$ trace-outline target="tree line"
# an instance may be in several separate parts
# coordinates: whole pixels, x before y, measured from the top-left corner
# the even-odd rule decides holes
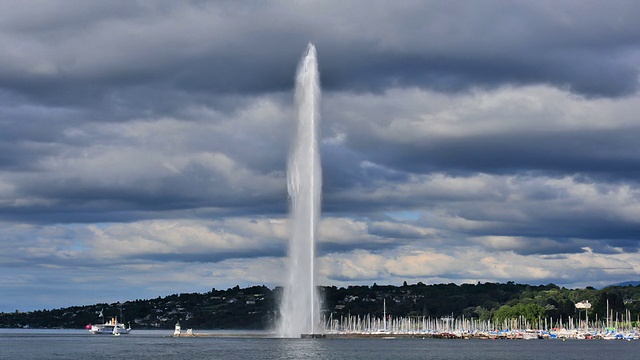
[[[640,286],[614,286],[598,289],[591,287],[580,289],[569,289],[552,284],[542,285],[517,284],[513,282],[502,283],[452,284],[409,284],[405,283],[400,286],[389,285],[355,286],[342,287],[326,286],[319,287],[319,293],[323,301],[323,317],[336,319],[346,316],[370,316],[382,318],[385,307],[387,314],[398,317],[463,317],[495,322],[521,317],[532,323],[539,318],[559,319],[576,318],[587,316],[591,319],[606,319],[608,307],[613,314],[625,314],[636,321],[640,316]],[[120,303],[102,304],[25,312],[0,313],[0,327],[67,328],[83,328],[89,323],[97,323],[112,317],[124,318],[134,328],[157,329],[171,329],[179,320],[183,328],[206,329],[271,329],[277,324],[282,287],[271,289],[265,286],[254,286],[245,288],[235,287],[224,290],[213,289],[205,293],[184,293],[149,299],[141,299]],[[586,312],[576,308],[575,304],[587,300],[592,306]]]

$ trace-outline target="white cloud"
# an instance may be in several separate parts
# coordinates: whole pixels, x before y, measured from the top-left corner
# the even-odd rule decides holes
[[[391,252],[376,253],[360,250],[342,254],[331,254],[320,259],[323,279],[329,283],[368,283],[372,282],[398,284],[408,279],[426,282],[496,282],[516,281],[523,283],[539,284],[552,282],[563,285],[576,286],[602,286],[610,284],[617,278],[621,281],[637,270],[638,256],[600,255],[587,252],[578,254],[572,254],[562,258],[548,258],[544,256],[530,256],[518,255],[512,252],[488,252],[470,244],[467,248],[453,249],[423,248],[419,250],[406,248]]]
[[[640,111],[640,103],[637,96],[633,96],[616,99],[601,98],[587,99],[550,86],[538,85],[521,87],[505,86],[492,90],[475,89],[471,91],[455,94],[448,94],[416,88],[391,88],[380,94],[374,93],[356,94],[342,93],[325,95],[324,108],[329,115],[324,117],[330,119],[335,118],[343,129],[348,125],[351,134],[364,133],[380,141],[411,144],[436,138],[457,138],[490,134],[503,134],[508,137],[515,133],[564,131],[593,129],[603,130],[638,126],[635,114]]]

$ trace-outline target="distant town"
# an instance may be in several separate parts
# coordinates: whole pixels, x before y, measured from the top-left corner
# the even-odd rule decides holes
[[[569,325],[578,326],[586,321],[594,325],[615,320],[630,326],[638,326],[640,318],[640,287],[631,284],[610,286],[602,289],[587,287],[583,289],[569,289],[552,284],[535,286],[510,282],[505,283],[445,284],[426,285],[422,283],[410,284],[405,283],[401,286],[383,285],[338,287],[332,286],[319,287],[320,295],[324,302],[323,321],[328,322],[351,317],[358,318],[452,318],[475,319],[496,324],[505,323],[509,319],[521,319],[532,326]],[[0,328],[85,328],[87,324],[101,323],[114,317],[136,329],[172,329],[178,321],[183,328],[204,329],[274,329],[279,315],[279,301],[283,288],[271,289],[265,286],[255,286],[244,288],[237,286],[224,290],[213,289],[205,293],[184,293],[149,299],[62,308],[23,312],[0,313]]]

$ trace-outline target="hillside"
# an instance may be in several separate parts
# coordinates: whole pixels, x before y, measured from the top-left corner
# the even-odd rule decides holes
[[[337,287],[333,286],[321,287],[320,292],[324,300],[324,316],[336,319],[347,315],[382,317],[383,302],[386,302],[387,313],[397,316],[428,316],[432,317],[451,316],[497,321],[512,316],[519,316],[519,312],[555,319],[579,316],[574,304],[587,299],[592,305],[589,315],[589,319],[606,318],[607,300],[612,311],[619,313],[630,312],[632,320],[640,317],[640,286],[615,286],[597,290],[591,287],[583,289],[565,289],[552,284],[535,286],[515,283],[442,284],[426,285],[421,283],[409,285],[405,283],[401,286],[385,285]],[[226,290],[213,289],[206,293],[184,293],[150,299],[108,304],[104,303],[87,306],[76,306],[60,309],[26,312],[0,313],[0,327],[65,328],[84,328],[86,324],[103,322],[100,312],[107,318],[124,315],[125,321],[135,329],[171,329],[179,320],[184,328],[205,329],[270,329],[276,323],[281,288],[271,289],[264,286],[255,286],[242,289],[237,286]]]

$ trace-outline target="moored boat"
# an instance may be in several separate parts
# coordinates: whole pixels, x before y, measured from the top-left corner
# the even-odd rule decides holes
[[[110,321],[103,324],[94,324],[88,327],[89,332],[93,334],[107,334],[111,335],[122,334],[128,334],[132,328],[126,327],[124,323],[119,323],[115,317],[110,320]]]

